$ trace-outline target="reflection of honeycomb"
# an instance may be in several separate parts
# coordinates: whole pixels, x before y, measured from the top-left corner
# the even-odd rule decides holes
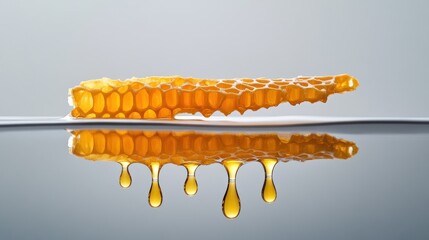
[[[145,163],[153,161],[159,161],[166,163],[182,164],[188,162],[195,162],[199,164],[209,164],[226,160],[233,160],[251,161],[265,159],[277,159],[282,161],[295,160],[330,159],[334,158],[347,159],[357,153],[358,149],[355,143],[333,137],[327,134],[296,134],[285,136],[274,134],[252,134],[177,132],[122,131],[98,130],[77,130],[72,132],[73,138],[72,153],[77,156],[92,160],[111,160],[121,162],[140,162]]]
[[[95,118],[172,118],[179,113],[192,113],[200,112],[207,118],[217,110],[227,115],[236,110],[242,114],[247,110],[254,110],[276,106],[283,102],[287,102],[293,105],[306,101],[313,103],[319,101],[326,102],[327,97],[331,94],[354,90],[358,85],[358,80],[348,75],[340,75],[336,76],[314,77],[301,77],[289,79],[233,79],[215,80],[175,77],[159,77],[133,78],[125,81],[113,80],[105,78],[83,82],[78,86],[70,90],[71,100],[75,108],[71,112],[72,117]]]

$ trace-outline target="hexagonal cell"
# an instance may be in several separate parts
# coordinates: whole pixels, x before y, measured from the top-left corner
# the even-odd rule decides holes
[[[176,107],[178,103],[178,90],[176,89],[172,89],[165,92],[165,102],[167,107],[172,108]]]
[[[150,104],[151,108],[155,110],[160,108],[163,104],[163,99],[162,94],[163,94],[160,89],[152,89],[150,92]]]
[[[128,112],[129,111],[133,108],[134,104],[134,97],[133,92],[130,91],[126,93],[122,96],[122,109],[124,112]]]
[[[97,113],[100,113],[104,111],[105,105],[105,100],[104,95],[100,92],[96,93],[94,93],[93,98],[94,104],[93,111]]]
[[[128,117],[132,119],[140,119],[141,117],[140,113],[136,112],[133,112],[129,114]]]
[[[146,109],[149,105],[149,95],[146,89],[141,89],[136,95],[135,100],[136,106],[138,110],[142,110]]]
[[[157,115],[155,111],[151,109],[149,109],[145,111],[143,117],[147,119],[152,119],[157,117]]]
[[[106,100],[106,104],[107,110],[111,113],[117,112],[119,109],[121,105],[121,101],[119,93],[115,92],[113,92],[108,96],[107,96]]]
[[[223,89],[227,89],[232,87],[232,84],[225,83],[223,82],[218,82],[220,83],[216,84],[217,87]]]

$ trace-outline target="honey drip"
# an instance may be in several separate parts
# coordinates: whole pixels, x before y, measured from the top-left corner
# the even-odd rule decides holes
[[[187,171],[187,178],[184,184],[184,190],[187,195],[192,196],[198,192],[198,186],[195,175],[197,168],[202,165],[209,165],[220,162],[226,169],[228,176],[228,185],[222,203],[223,214],[228,218],[235,218],[239,215],[241,206],[236,184],[237,171],[245,163],[258,161],[262,164],[265,174],[265,179],[261,194],[264,201],[268,203],[275,202],[277,195],[273,179],[273,172],[277,163],[292,161],[307,161],[317,159],[348,159],[357,154],[358,148],[353,142],[337,138],[327,134],[309,133],[311,134],[269,133],[217,133],[181,131],[151,131],[129,130],[73,130],[70,148],[70,152],[76,156],[95,161],[106,160],[120,163],[122,168],[119,184],[126,189],[132,182],[129,170],[131,164],[143,164],[150,168],[152,179],[148,197],[149,206],[156,208],[161,206],[163,198],[159,182],[160,169],[166,164],[172,164],[185,167]]]
[[[265,175],[265,179],[261,194],[264,201],[268,203],[271,203],[275,201],[277,197],[277,194],[276,189],[273,180],[273,172],[274,168],[278,162],[278,160],[274,159],[263,159],[259,161],[263,164]]]
[[[226,169],[228,174],[228,186],[225,194],[223,199],[222,208],[224,214],[226,218],[233,219],[239,215],[241,207],[240,199],[236,187],[236,175],[239,169],[243,163],[242,161],[232,160],[226,160],[222,162],[222,163]]]
[[[119,182],[121,187],[126,188],[130,187],[132,180],[131,176],[129,172],[129,168],[130,162],[120,162],[122,169]]]
[[[185,163],[184,165],[187,170],[187,177],[184,185],[184,189],[185,193],[189,196],[193,196],[197,193],[198,189],[198,184],[195,175],[196,169],[198,168],[199,164],[193,163]]]
[[[159,180],[159,173],[162,166],[159,162],[151,162],[149,166],[151,172],[152,178],[152,182],[148,197],[148,201],[150,206],[154,208],[157,208],[161,206],[162,202],[162,192],[159,183],[158,178]]]

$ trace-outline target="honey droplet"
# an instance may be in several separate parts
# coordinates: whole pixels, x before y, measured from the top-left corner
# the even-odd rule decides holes
[[[160,170],[162,166],[159,162],[151,162],[149,166],[151,172],[152,178],[152,182],[148,198],[149,205],[154,208],[160,207],[162,203],[162,192],[159,183],[158,179]]]
[[[222,163],[226,169],[228,174],[228,186],[225,194],[223,200],[222,207],[223,213],[227,218],[232,219],[236,218],[240,214],[241,205],[238,193],[236,187],[236,176],[238,169],[242,166],[243,162],[236,160],[226,160],[222,162]]]
[[[130,187],[131,183],[132,183],[132,179],[128,169],[130,164],[130,162],[120,162],[122,169],[119,181],[121,187],[126,188]]]
[[[224,195],[222,206],[223,214],[228,218],[235,218],[239,215],[241,206],[239,197],[236,187],[236,178],[239,169],[244,163],[254,161],[257,156],[264,169],[265,179],[261,193],[263,200],[268,203],[275,202],[277,195],[273,177],[273,171],[280,157],[285,160],[292,160],[303,161],[317,159],[348,159],[357,154],[358,148],[355,143],[326,134],[311,133],[301,134],[288,133],[277,134],[213,133],[203,133],[190,130],[188,131],[116,130],[71,130],[72,137],[69,143],[70,151],[73,155],[90,160],[108,160],[120,163],[122,168],[119,184],[124,188],[131,187],[132,181],[129,171],[129,166],[134,163],[142,163],[149,167],[152,175],[152,183],[148,196],[148,201],[151,207],[159,207],[162,203],[162,193],[159,181],[159,176],[162,166],[169,163],[176,165],[184,166],[187,170],[187,179],[183,186],[185,193],[191,197],[198,192],[198,184],[195,175],[199,165],[208,165],[221,162],[228,174],[228,186]]]
[[[197,193],[198,189],[198,184],[196,180],[196,177],[192,175],[193,176],[189,176],[189,174],[186,180],[184,185],[184,189],[185,193],[189,196],[193,196]]]
[[[187,170],[187,178],[184,185],[184,189],[185,193],[189,196],[193,196],[197,193],[198,189],[198,184],[196,180],[195,173],[195,172],[199,165],[195,163],[186,163],[184,165]]]
[[[222,205],[223,213],[227,218],[232,219],[236,218],[239,214],[240,213],[241,205],[238,193],[236,188],[236,184],[235,181],[231,181],[228,183],[228,187],[224,197]]]
[[[265,179],[261,194],[264,201],[268,203],[271,203],[275,201],[277,196],[276,189],[273,180],[272,176],[274,168],[278,162],[278,160],[276,159],[262,159],[260,161],[264,168],[265,174]]]
[[[263,200],[268,203],[271,203],[275,201],[277,196],[276,189],[273,180],[271,176],[265,178],[264,187],[263,185],[262,194]]]
[[[162,194],[160,186],[158,180],[157,180],[152,181],[152,182],[148,198],[149,203],[151,207],[156,208],[160,207],[162,203]]]

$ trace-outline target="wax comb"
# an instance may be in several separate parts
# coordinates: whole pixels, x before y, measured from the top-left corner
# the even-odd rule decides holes
[[[219,111],[227,116],[236,110],[242,114],[249,109],[255,111],[261,108],[273,107],[285,102],[294,105],[304,102],[326,102],[329,95],[355,90],[359,84],[356,78],[349,75],[344,74],[333,76],[325,76],[270,79],[261,78],[255,79],[242,78],[236,79],[221,79],[217,80],[209,79],[186,78],[177,76],[159,77],[133,78],[123,81],[105,78],[83,82],[70,90],[70,103],[74,107],[71,113],[71,117],[82,118],[119,118],[142,119],[171,119],[180,113],[188,113],[193,114],[198,112],[207,117],[211,116],[214,112]]]

